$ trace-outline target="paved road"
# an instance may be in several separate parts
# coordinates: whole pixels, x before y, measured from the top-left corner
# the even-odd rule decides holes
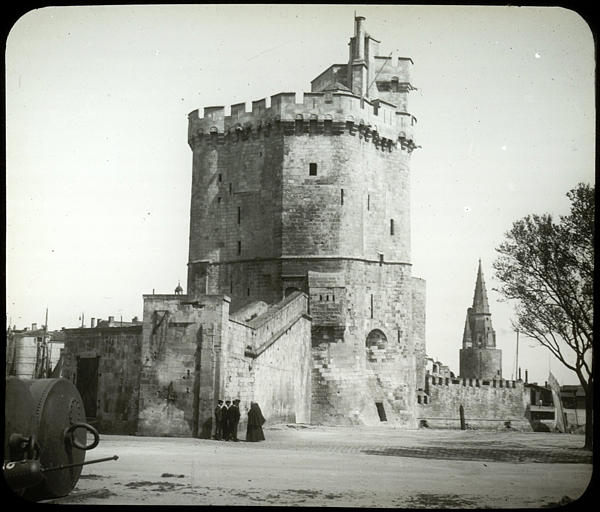
[[[281,425],[265,429],[266,441],[259,443],[237,443],[195,439],[101,436],[101,444],[87,455],[87,460],[114,455],[119,455],[119,460],[85,466],[77,486],[68,497],[57,499],[55,503],[120,505],[125,504],[161,505],[251,505],[436,508],[493,508],[540,507],[580,498],[592,477],[591,454],[581,449],[584,437],[567,434],[433,430],[404,431],[385,426],[352,428],[287,426]]]

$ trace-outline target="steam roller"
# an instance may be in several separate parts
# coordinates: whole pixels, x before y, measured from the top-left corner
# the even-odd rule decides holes
[[[72,382],[63,378],[39,379],[23,379],[9,376],[6,380],[5,399],[5,430],[3,475],[8,486],[17,494],[30,501],[39,501],[67,496],[77,484],[83,465],[119,459],[115,456],[85,462],[85,453],[99,444],[99,432],[87,423],[82,399],[79,392]]]

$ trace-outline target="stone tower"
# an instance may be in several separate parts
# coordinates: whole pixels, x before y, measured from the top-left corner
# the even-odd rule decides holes
[[[297,289],[309,295],[313,345],[312,421],[319,423],[366,423],[388,421],[413,426],[417,368],[425,364],[424,311],[424,281],[412,277],[410,254],[410,157],[415,145],[411,131],[416,120],[407,110],[407,96],[412,87],[410,79],[411,58],[379,56],[379,42],[365,32],[364,18],[357,16],[349,47],[349,62],[331,65],[311,82],[311,93],[281,93],[253,102],[250,110],[242,103],[232,105],[228,114],[223,106],[205,107],[202,115],[196,110],[189,114],[188,142],[193,152],[193,168],[187,290],[189,294],[228,294],[232,312],[255,301],[274,303]]]
[[[481,263],[479,259],[479,263],[474,294],[472,307],[468,307],[463,336],[463,346],[460,352],[460,376],[464,378],[488,379],[501,379],[502,375],[501,368],[501,350],[496,348],[496,338],[494,329],[492,328],[491,317]]]

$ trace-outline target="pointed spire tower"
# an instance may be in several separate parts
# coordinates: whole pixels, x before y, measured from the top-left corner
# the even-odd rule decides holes
[[[477,275],[472,306],[468,308],[463,335],[463,346],[460,352],[460,376],[465,378],[488,379],[501,378],[501,351],[496,348],[496,341],[495,332],[492,327],[491,316],[482,268],[481,260],[480,258]]]

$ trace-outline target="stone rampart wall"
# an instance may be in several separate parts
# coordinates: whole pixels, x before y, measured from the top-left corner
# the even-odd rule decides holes
[[[526,415],[528,400],[523,381],[464,379],[454,379],[427,375],[426,382],[427,403],[418,404],[417,412],[419,420],[425,420],[430,427],[451,428],[460,428],[460,407],[463,406],[465,422],[468,426],[474,428],[495,428],[502,429],[506,428],[505,423],[509,421],[513,428],[529,430],[530,428]]]

